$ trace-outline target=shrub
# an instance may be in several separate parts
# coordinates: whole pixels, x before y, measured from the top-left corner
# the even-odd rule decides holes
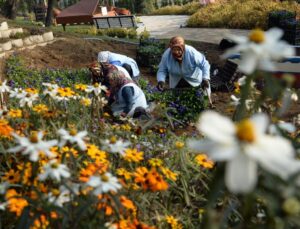
[[[137,37],[137,33],[136,29],[132,29],[128,30],[128,38],[132,39],[136,39]]]
[[[127,29],[123,28],[114,28],[116,35],[118,38],[126,38],[128,33]]]
[[[102,29],[98,29],[97,31],[97,35],[101,36],[106,35],[106,31]]]
[[[276,2],[272,0],[232,0],[230,1],[211,4],[198,10],[197,13],[193,14],[189,19],[187,23],[188,27],[215,27],[230,28],[251,29],[259,27],[259,28],[266,29],[268,25],[268,14],[275,10],[282,10],[295,11],[300,13],[300,6],[296,2],[292,1]]]
[[[189,3],[182,6],[175,5],[173,6],[168,6],[160,8],[150,13],[153,15],[191,15],[195,13],[201,6],[199,3],[200,2],[191,2],[193,3]]]
[[[146,30],[146,27],[143,32],[140,33],[140,38],[141,40],[146,39],[148,39],[150,36],[150,32]]]
[[[92,26],[88,31],[88,35],[97,35],[98,32],[96,27],[94,26]]]
[[[110,28],[106,30],[106,34],[111,37],[113,37],[126,38],[127,36],[127,29],[123,28]]]

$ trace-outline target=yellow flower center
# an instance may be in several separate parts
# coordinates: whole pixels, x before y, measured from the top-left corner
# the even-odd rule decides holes
[[[37,133],[32,133],[30,137],[30,142],[33,143],[37,143],[38,141],[38,137]]]
[[[264,31],[263,31],[259,29],[255,29],[257,30],[252,30],[249,35],[249,40],[256,43],[261,43],[265,41],[265,36]]]
[[[117,140],[115,136],[113,136],[110,138],[110,142],[111,144],[115,144]]]
[[[54,196],[59,196],[60,192],[58,189],[52,189],[52,191],[51,191]]]
[[[52,170],[53,169],[57,169],[59,167],[58,163],[54,163],[52,164],[51,165]]]
[[[101,174],[101,180],[104,182],[108,182],[109,180],[108,176],[107,176],[103,174],[102,176]]]
[[[75,136],[77,133],[77,132],[75,129],[71,129],[73,130],[69,130],[71,131],[69,132],[71,136]]]
[[[96,83],[95,82],[94,87],[98,87],[99,85],[100,84]]]
[[[249,119],[246,119],[236,124],[236,134],[239,140],[247,142],[251,142],[250,143],[255,141],[255,128],[253,124]]]

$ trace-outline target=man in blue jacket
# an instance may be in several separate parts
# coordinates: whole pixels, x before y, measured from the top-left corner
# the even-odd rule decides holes
[[[166,77],[169,76],[169,87],[172,88],[195,87],[201,86],[204,89],[210,89],[210,83],[209,85],[210,75],[210,65],[206,59],[204,55],[199,52],[194,48],[192,46],[186,45],[184,40],[182,37],[176,36],[171,39],[169,44],[169,48],[165,51],[162,57],[157,74],[157,79],[158,83],[157,88],[162,91],[165,85]]]

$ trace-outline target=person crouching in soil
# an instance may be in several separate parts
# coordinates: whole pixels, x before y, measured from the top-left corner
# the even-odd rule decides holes
[[[143,91],[135,84],[133,80],[125,76],[123,72],[118,70],[114,65],[107,63],[102,63],[94,62],[89,68],[92,73],[93,82],[99,82],[106,86],[110,93],[108,101],[111,108],[112,113],[115,117],[119,116],[123,116],[138,117],[138,114],[146,114],[146,108],[148,107],[145,95]]]
[[[164,52],[161,60],[157,74],[157,79],[158,83],[157,86],[158,90],[163,91],[165,86],[166,77],[169,76],[169,88],[177,88],[196,87],[201,86],[205,90],[209,90],[210,94],[210,64],[206,59],[204,55],[199,52],[194,48],[192,46],[186,45],[184,39],[179,36],[171,38],[168,49]]]

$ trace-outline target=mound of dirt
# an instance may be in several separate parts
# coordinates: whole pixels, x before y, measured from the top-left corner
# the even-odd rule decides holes
[[[51,68],[62,69],[76,69],[81,68],[86,66],[94,60],[96,60],[99,51],[110,50],[108,51],[116,52],[135,58],[136,49],[136,45],[115,42],[111,41],[93,40],[87,40],[80,38],[69,38],[60,38],[55,42],[46,46],[42,47],[37,47],[31,50],[26,50],[18,52],[18,54],[25,62],[28,67],[39,69]]]

